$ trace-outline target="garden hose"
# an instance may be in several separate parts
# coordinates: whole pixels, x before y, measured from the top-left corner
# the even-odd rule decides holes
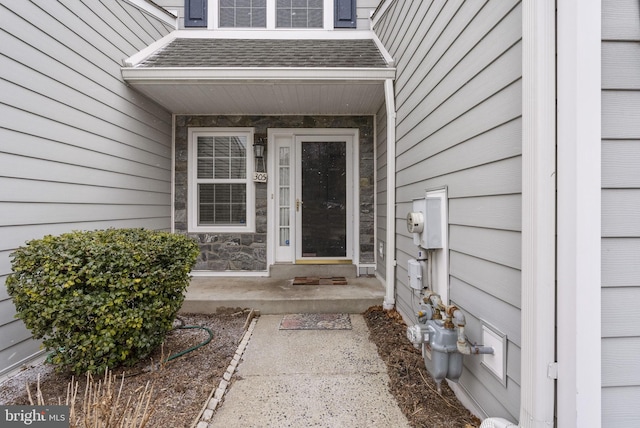
[[[213,338],[213,332],[209,328],[201,326],[191,326],[193,325],[185,326],[183,325],[176,328],[177,329],[200,329],[204,330],[208,332],[209,336],[205,341],[191,347],[178,353],[171,355],[164,361],[167,362],[184,355],[210,343]]]
[[[188,353],[198,349],[210,343],[213,338],[213,332],[208,328],[203,326],[199,326],[191,325],[185,326],[183,320],[179,318],[175,318],[181,323],[178,327],[175,327],[171,330],[186,329],[199,329],[207,331],[209,337],[204,341],[199,344],[193,346],[189,348],[177,353],[170,356],[161,363],[155,365],[161,368],[161,365],[184,355]],[[154,367],[148,367],[143,370],[138,372],[131,373],[125,376],[126,378],[135,376],[154,370]]]

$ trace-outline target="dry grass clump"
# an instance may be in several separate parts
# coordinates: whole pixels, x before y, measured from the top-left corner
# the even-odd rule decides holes
[[[123,375],[117,388],[117,378],[107,370],[103,379],[95,380],[87,373],[87,380],[83,396],[78,399],[79,385],[74,378],[68,383],[66,396],[64,404],[59,396],[58,399],[59,405],[68,405],[70,411],[69,418],[70,428],[145,428],[153,412],[153,408],[150,406],[153,388],[148,381],[144,388],[140,387],[126,399],[122,395],[125,379]],[[30,389],[27,383],[27,394],[31,405],[46,405],[40,386],[40,380],[38,375],[36,398],[34,403]]]

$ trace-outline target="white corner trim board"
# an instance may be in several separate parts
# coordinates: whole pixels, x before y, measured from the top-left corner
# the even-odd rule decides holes
[[[557,426],[562,427],[582,427],[606,424],[602,419],[602,354],[601,264],[601,115],[601,71],[602,67],[601,54],[601,2],[597,0],[564,0],[557,3],[558,104],[557,149],[558,180],[557,227],[557,300],[557,354],[559,370],[557,384]]]
[[[547,371],[549,364],[555,363],[555,223],[555,130],[555,0],[523,0],[523,81],[522,106],[523,110],[522,151],[522,263],[521,288],[522,292],[521,319],[522,338],[521,349],[521,389],[519,419],[519,427],[554,427],[555,379],[549,377]],[[481,428],[515,427],[514,423],[502,418],[489,418],[482,421]]]
[[[395,268],[396,262],[395,255],[396,251],[395,240],[395,176],[396,152],[395,148],[396,144],[396,136],[395,129],[396,123],[395,96],[393,79],[387,79],[384,83],[387,123],[387,199],[386,204],[387,208],[386,241],[387,252],[386,263],[386,291],[383,305],[384,309],[389,310],[395,306]]]

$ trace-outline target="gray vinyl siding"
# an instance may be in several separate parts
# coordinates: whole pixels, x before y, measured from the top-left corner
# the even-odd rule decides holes
[[[640,337],[640,262],[640,181],[640,6],[637,0],[605,0],[602,4],[602,227],[602,416],[603,426],[634,427],[640,425],[640,409],[637,405],[640,399]]]
[[[370,17],[377,7],[381,0],[357,0],[356,6],[357,26],[356,28],[359,30],[370,30]]]
[[[406,230],[406,215],[412,208],[412,199],[424,197],[426,190],[447,187],[449,213],[450,301],[464,311],[467,317],[467,335],[471,341],[481,342],[481,320],[486,321],[507,335],[507,374],[506,387],[480,365],[481,358],[465,357],[465,369],[460,383],[487,414],[517,420],[519,416],[521,334],[520,330],[521,208],[521,113],[522,13],[519,1],[452,1],[392,2],[373,28],[396,62],[397,74],[395,85],[397,118],[396,165],[396,305],[405,318],[414,319],[416,298],[407,284],[407,261],[416,257],[417,248]],[[378,205],[378,220],[384,206]],[[385,239],[378,224],[379,239]],[[378,156],[384,151],[378,146]]]
[[[10,370],[38,352],[39,344],[31,338],[22,322],[14,318],[15,309],[4,286],[7,275],[11,273],[10,253],[29,240],[70,231],[120,227],[140,227],[169,230],[171,226],[171,114],[131,89],[122,81],[120,69],[122,61],[171,31],[168,25],[123,0],[104,2],[0,0],[0,213],[0,370],[0,374]]]

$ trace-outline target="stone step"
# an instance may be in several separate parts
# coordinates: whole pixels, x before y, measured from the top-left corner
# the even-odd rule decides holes
[[[262,314],[315,313],[362,313],[369,307],[383,304],[385,291],[383,284],[375,277],[347,278],[347,285],[293,285],[292,279],[261,278],[255,277],[193,277],[187,292],[185,300],[180,311],[184,313],[215,313],[224,308],[248,308],[260,310]]]
[[[356,278],[357,274],[356,266],[352,264],[273,264],[270,269],[269,274],[271,279],[291,279],[295,277],[302,277],[306,276],[319,277],[327,277],[331,276],[335,277]]]

